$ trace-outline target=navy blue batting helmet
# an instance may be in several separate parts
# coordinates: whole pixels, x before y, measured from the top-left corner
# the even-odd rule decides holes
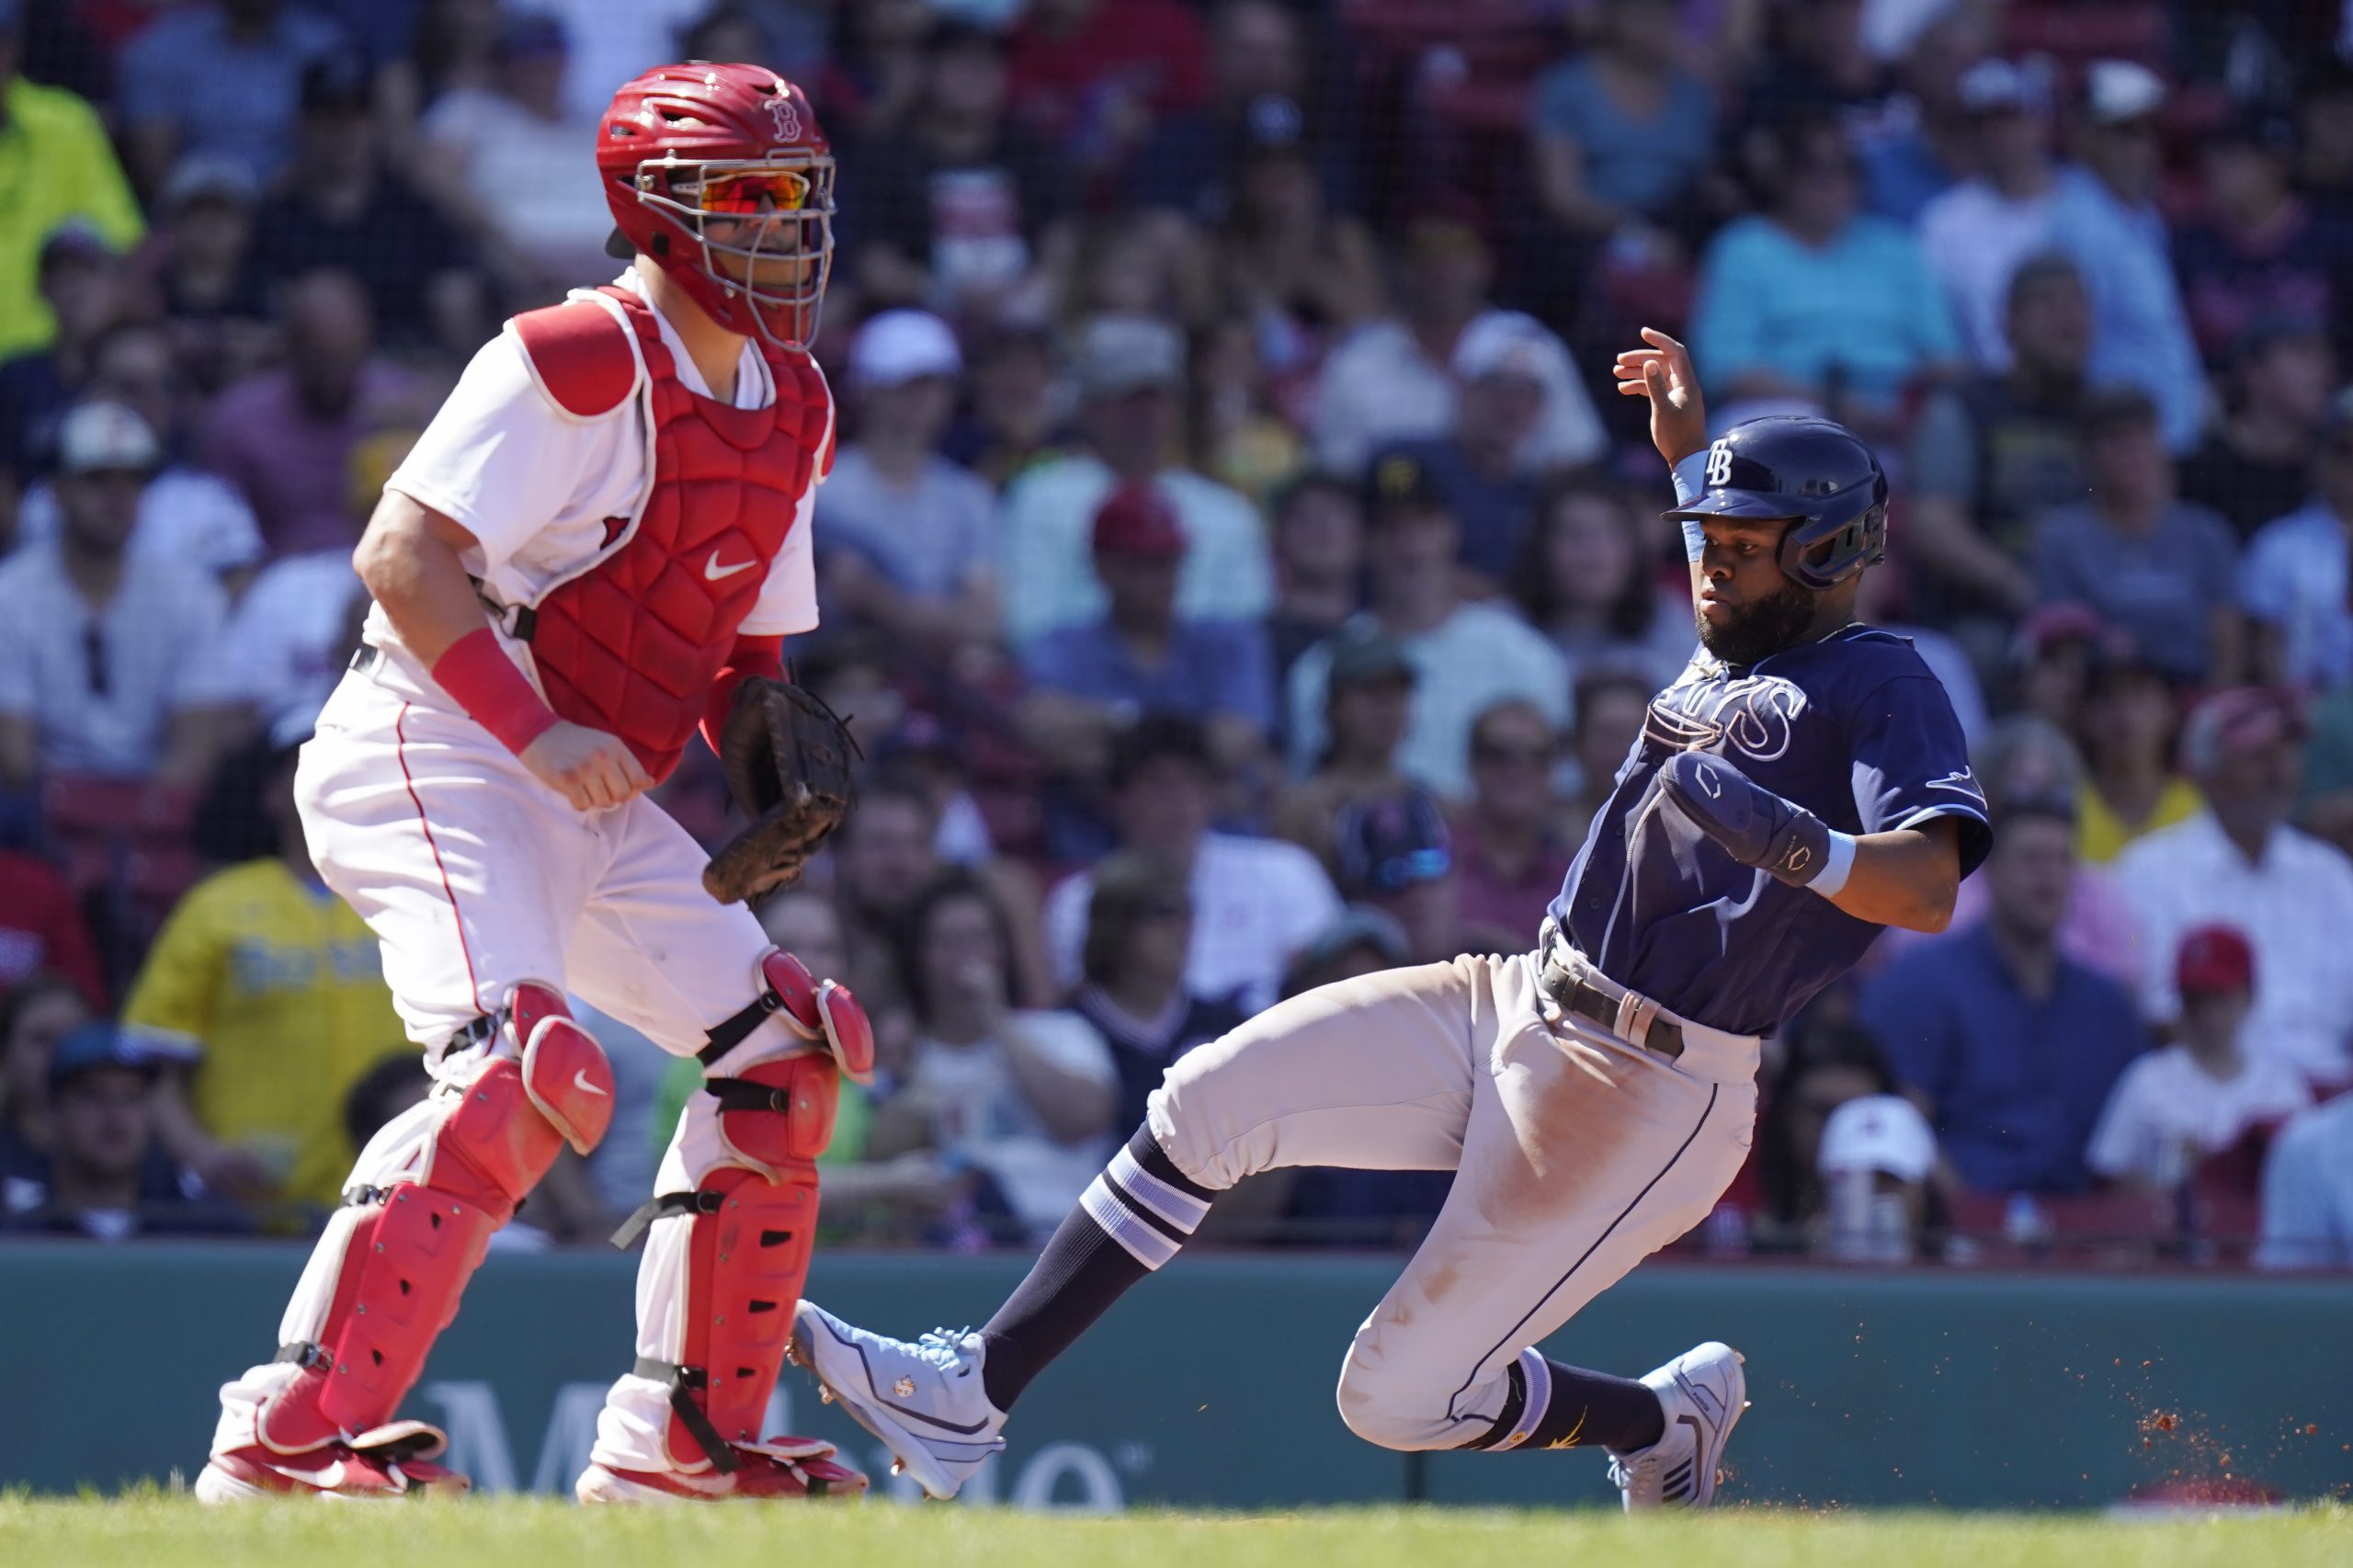
[[[1672,521],[1719,517],[1792,520],[1779,546],[1779,563],[1787,575],[1808,588],[1827,589],[1885,558],[1889,484],[1870,447],[1843,426],[1825,418],[1772,415],[1736,424],[1709,447],[1703,474],[1705,489],[1690,505],[1664,514]]]

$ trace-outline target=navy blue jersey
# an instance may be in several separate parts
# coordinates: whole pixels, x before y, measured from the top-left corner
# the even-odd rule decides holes
[[[1659,694],[1550,912],[1601,972],[1691,1020],[1737,1034],[1769,1032],[1858,961],[1881,928],[1840,911],[1825,898],[1736,862],[1678,812],[1662,812],[1656,772],[1676,751],[1699,750],[1726,757],[1757,784],[1814,812],[1833,828],[1855,835],[1897,830],[1940,815],[1959,819],[1961,875],[1973,871],[1992,846],[1986,808],[1947,694],[1905,638],[1859,624],[1734,670],[1702,651],[1674,685]]]

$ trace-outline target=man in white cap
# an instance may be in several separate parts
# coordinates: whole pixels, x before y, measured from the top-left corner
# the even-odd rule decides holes
[[[1847,1262],[1903,1263],[1911,1260],[1922,1220],[1927,1182],[1938,1158],[1935,1134],[1922,1112],[1904,1096],[1891,1094],[1860,1096],[1838,1106],[1824,1121],[1816,1162],[1829,1202],[1820,1240],[1831,1256]]]
[[[1984,369],[2006,368],[2011,356],[2004,329],[2009,279],[2018,265],[2048,243],[2056,173],[2049,144],[2047,91],[2039,76],[2006,61],[1990,58],[1971,68],[1961,80],[1960,97],[1974,126],[1979,174],[1937,197],[1920,213],[1917,233],[1931,267],[1949,291],[1971,356]]]
[[[147,778],[163,785],[193,786],[204,778],[237,715],[215,652],[227,605],[220,584],[200,565],[126,551],[145,486],[163,458],[159,443],[143,420],[120,403],[93,403],[72,410],[60,426],[55,488],[63,520],[57,539],[22,551],[0,566],[0,788],[25,787],[41,771]]]
[[[2077,262],[2094,311],[2088,376],[2095,384],[2127,384],[2144,392],[2157,403],[2165,443],[2178,454],[2194,447],[2207,418],[2204,376],[2170,260],[2168,230],[2154,199],[2162,171],[2157,122],[2167,91],[2155,74],[2134,62],[2109,60],[2094,62],[2086,74],[2076,127],[2075,152],[2079,162],[2061,170],[2051,212],[2051,243]]]
[[[1011,486],[1004,502],[1002,548],[1006,633],[1017,646],[1055,629],[1094,621],[1108,606],[1093,567],[1090,550],[1094,516],[1117,485],[1149,482],[1173,505],[1188,541],[1176,603],[1181,617],[1263,618],[1272,598],[1272,573],[1265,532],[1256,509],[1239,494],[1185,468],[1180,461],[1185,351],[1176,330],[1154,318],[1107,314],[1086,324],[1075,349],[1074,370],[1081,403],[1076,421],[1086,449],[1031,470]]]
[[[878,314],[861,326],[850,344],[847,369],[850,396],[858,413],[857,439],[841,448],[832,477],[817,494],[817,520],[828,545],[822,566],[829,601],[938,654],[995,637],[998,612],[995,497],[985,481],[938,453],[938,443],[954,412],[962,364],[955,336],[944,320],[925,312],[896,309]]]

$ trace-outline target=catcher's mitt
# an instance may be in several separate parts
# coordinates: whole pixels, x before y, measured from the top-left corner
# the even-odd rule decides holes
[[[742,902],[798,879],[806,861],[843,821],[856,801],[852,761],[858,750],[845,722],[813,693],[774,678],[750,677],[739,684],[722,731],[720,756],[732,797],[749,822],[714,854],[703,874],[704,888],[720,903]]]

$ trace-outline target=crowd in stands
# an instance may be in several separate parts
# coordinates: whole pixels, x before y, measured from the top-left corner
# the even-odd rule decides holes
[[[1890,562],[1867,577],[1866,613],[1913,638],[1961,712],[1999,840],[1942,935],[1895,935],[1768,1044],[1756,1159],[1690,1246],[1868,1261],[2077,1254],[2353,1267],[2353,10],[2109,0],[0,0],[0,1232],[98,1236],[304,1231],[333,1205],[357,1142],[429,1088],[358,920],[316,881],[291,804],[295,760],[367,608],[349,555],[388,472],[501,319],[611,277],[595,117],[620,81],[672,57],[758,60],[806,84],[839,156],[837,256],[817,352],[843,407],[840,456],[815,507],[824,627],[790,653],[864,743],[862,805],[808,879],[760,910],[774,938],[854,988],[877,1020],[883,1073],[847,1100],[826,1165],[826,1225],[840,1237],[967,1248],[1035,1239],[1074,1201],[1169,1062],[1283,995],[1381,967],[1528,947],[1655,693],[1693,653],[1690,602],[1663,470],[1606,366],[1642,324],[1688,336],[1718,425],[1766,411],[1824,412],[1874,443],[1895,494]],[[697,1068],[600,1017],[622,1108],[597,1154],[560,1167],[512,1244],[595,1237],[640,1199]],[[1251,1183],[1215,1214],[1232,1242],[1405,1243],[1445,1198],[1445,1176],[1302,1171]],[[724,833],[725,790],[699,748],[658,797],[699,837]]]

